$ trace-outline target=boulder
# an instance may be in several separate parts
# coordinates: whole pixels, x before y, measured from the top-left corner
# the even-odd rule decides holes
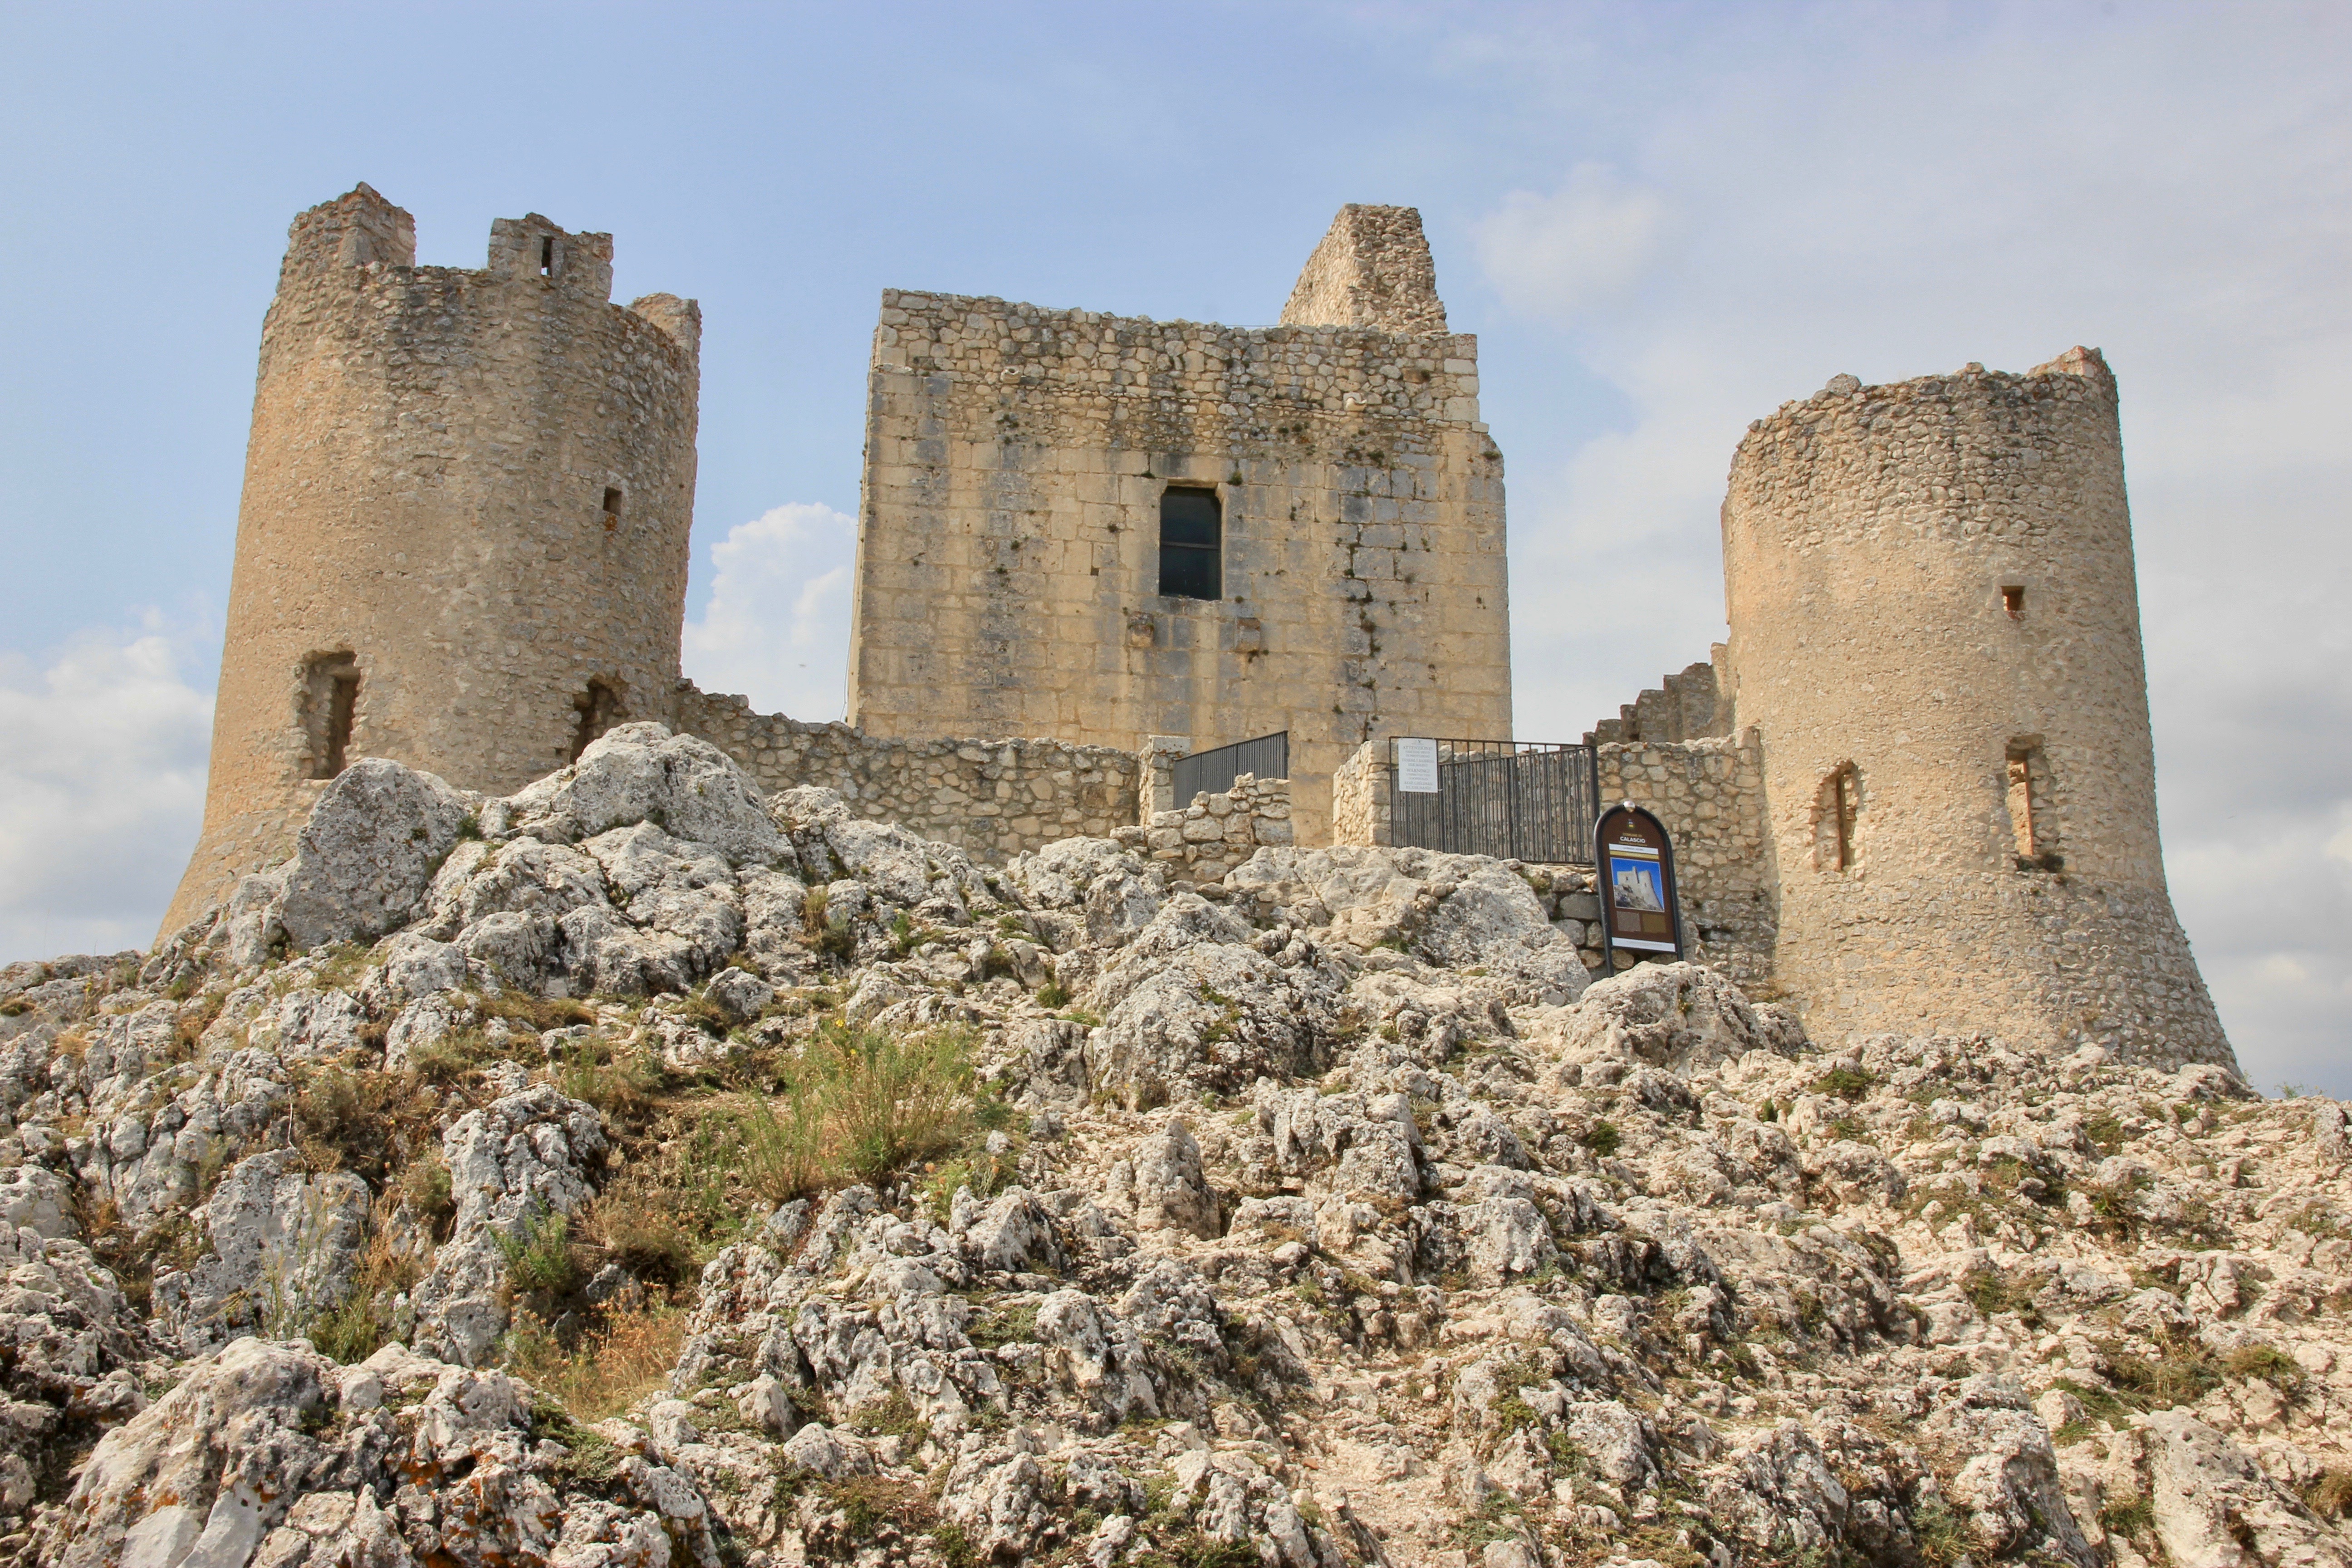
[[[1574,1008],[1556,1016],[1558,1021],[1534,1041],[1568,1064],[1642,1064],[1685,1075],[1760,1048],[1791,1057],[1803,1047],[1803,1037],[1788,1015],[1755,1008],[1734,984],[1715,972],[1692,963],[1643,964],[1592,984]]]
[[[384,759],[366,757],[352,764],[327,785],[298,836],[293,858],[283,873],[283,894],[275,917],[298,950],[344,941],[371,941],[408,922],[446,856],[454,848],[472,807],[473,799],[437,777]]]
[[[640,722],[617,726],[590,744],[576,763],[484,809],[484,830],[495,837],[527,835],[554,843],[575,844],[621,827],[648,823],[678,838],[705,846],[735,866],[773,865],[785,856],[787,846],[751,776],[720,749],[696,737],[673,734],[660,723]]]
[[[241,1160],[224,1178],[201,1212],[210,1250],[186,1273],[163,1276],[154,1283],[158,1320],[193,1354],[202,1354],[252,1330],[284,1338],[304,1333],[316,1317],[341,1303],[350,1290],[367,1234],[372,1195],[363,1181],[347,1173],[310,1173],[294,1150],[271,1150]]]

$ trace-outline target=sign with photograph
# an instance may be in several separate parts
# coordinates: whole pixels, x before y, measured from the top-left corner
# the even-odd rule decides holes
[[[1398,737],[1394,741],[1396,765],[1396,786],[1400,793],[1433,794],[1439,793],[1437,742],[1433,738]]]
[[[1606,947],[1624,949],[1637,957],[1683,957],[1672,848],[1668,835],[1654,814],[1626,802],[1603,814],[1596,830],[1596,853]]]

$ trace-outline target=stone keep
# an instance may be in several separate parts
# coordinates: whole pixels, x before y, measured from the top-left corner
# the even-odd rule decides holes
[[[1030,735],[1132,749],[1150,734],[1184,737],[1197,750],[1286,729],[1300,842],[1324,840],[1332,770],[1363,740],[1389,732],[1506,738],[1511,720],[1502,459],[1479,416],[1475,337],[1448,332],[1418,214],[1409,208],[1349,205],[1312,257],[1277,327],[1243,330],[904,291],[886,291],[873,348],[850,669],[849,721],[877,736]],[[1160,573],[1162,495],[1172,487],[1213,494],[1222,531],[1222,581],[1216,597],[1162,595]]]
[[[612,721],[667,717],[677,675],[695,468],[699,315],[693,302],[657,293],[623,309],[611,303],[611,237],[568,233],[539,216],[494,223],[484,270],[415,266],[411,216],[365,185],[297,217],[263,331],[201,840],[163,923],[166,933],[198,915],[240,875],[283,857],[324,781],[346,757],[386,756],[485,793],[507,793],[562,764]]]
[[[2052,1050],[2100,1042],[2147,1061],[2235,1063],[2170,905],[2159,856],[2152,748],[2114,377],[2097,352],[2078,348],[2021,376],[1982,370],[1867,388],[1850,376],[1753,426],[1737,451],[1722,517],[1728,621],[1728,704],[1760,736],[1770,876],[1779,891],[1772,976],[1803,1008],[1815,1037],[1973,1026]]]

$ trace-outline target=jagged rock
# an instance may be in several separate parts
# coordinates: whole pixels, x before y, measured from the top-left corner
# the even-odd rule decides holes
[[[742,969],[730,967],[713,976],[705,988],[705,996],[736,1020],[743,1021],[758,1016],[776,997],[775,988]]]
[[[1233,916],[1191,893],[1171,898],[1120,953],[1088,992],[1086,1005],[1104,1015],[1105,1022],[1089,1038],[1086,1052],[1090,1083],[1139,1107],[1184,1094],[1230,1091],[1265,1075],[1288,1076],[1318,1068],[1317,1024],[1330,1017],[1338,989],[1330,974],[1303,966],[1287,970],[1243,943],[1247,930]]]
[[[2070,1510],[2048,1433],[2015,1381],[1980,1374],[1963,1381],[1951,1405],[1937,1414],[1929,1429],[1948,1436],[1955,1450],[1969,1457],[1947,1488],[1953,1503],[1965,1510],[1978,1536],[2003,1554],[2020,1554],[2035,1548],[2086,1568],[2093,1568],[2097,1561]]]
[[[341,1303],[349,1290],[367,1229],[372,1197],[363,1181],[346,1173],[309,1173],[294,1151],[274,1149],[242,1161],[226,1176],[201,1212],[211,1249],[187,1274],[166,1275],[154,1284],[158,1323],[177,1335],[188,1353],[199,1355],[251,1330],[285,1337],[301,1332],[317,1315]]]
[[[0,1234],[11,1237],[26,1230],[44,1239],[78,1239],[79,1231],[73,1215],[73,1196],[69,1184],[57,1173],[37,1165],[21,1165],[0,1175]]]
[[[1033,854],[1016,856],[1007,868],[1006,881],[1025,896],[1033,909],[1081,914],[1087,941],[1096,947],[1118,947],[1151,922],[1167,897],[1165,872],[1110,839],[1074,838],[1055,842]]]
[[[1160,1135],[1140,1144],[1132,1161],[1132,1188],[1136,1222],[1139,1228],[1175,1228],[1203,1238],[1219,1234],[1217,1201],[1205,1182],[1198,1146],[1181,1118],[1172,1118]]]
[[[2340,1533],[2319,1522],[2301,1502],[2275,1483],[2234,1443],[2183,1410],[2160,1411],[2147,1419],[2147,1497],[2153,1507],[2155,1531],[2168,1561],[2178,1568],[2235,1568],[2256,1563],[2300,1568],[2339,1568],[2352,1562],[2352,1551]]]
[[[437,1249],[433,1268],[412,1293],[418,1348],[467,1365],[478,1364],[508,1324],[508,1307],[501,1295],[510,1245],[526,1239],[530,1227],[576,1214],[593,1194],[587,1173],[607,1147],[595,1109],[541,1084],[500,1098],[484,1110],[468,1112],[451,1125],[441,1142],[456,1210],[450,1238]]]
[[[363,757],[328,784],[297,839],[294,857],[283,874],[283,897],[276,919],[299,950],[340,941],[372,940],[406,922],[429,886],[436,868],[454,847],[473,801],[439,778],[384,759]]]
[[[1642,1064],[1685,1074],[1760,1048],[1791,1056],[1804,1045],[1801,1032],[1788,1014],[1752,1006],[1733,984],[1710,970],[1691,963],[1642,965],[1593,984],[1573,1010],[1559,1016],[1555,1048],[1563,1062],[1595,1074]]]
[[[733,866],[774,865],[785,855],[786,845],[750,775],[720,750],[695,737],[673,734],[659,723],[638,722],[617,726],[591,743],[575,763],[530,785],[506,801],[488,803],[482,815],[483,830],[491,838],[529,836],[552,843],[577,844],[617,828],[646,824],[684,841],[708,846]]]
[[[417,1546],[434,1559],[464,1564],[520,1561],[626,1562],[631,1546],[659,1542],[649,1562],[667,1563],[672,1541],[704,1565],[719,1560],[699,1495],[673,1472],[630,1456],[623,1479],[643,1506],[567,1509],[558,1489],[560,1451],[532,1444],[530,1391],[499,1373],[468,1373],[390,1347],[348,1372],[305,1347],[243,1338],[196,1364],[178,1387],[101,1439],[65,1503],[45,1522],[37,1546],[43,1561],[65,1568],[140,1563],[158,1568],[297,1568],[414,1563]],[[402,1396],[398,1409],[382,1401],[387,1391]]]
[[[467,979],[467,954],[450,944],[416,931],[404,931],[379,943],[373,956],[376,963],[363,982],[360,998],[371,1013],[396,1014],[410,1003],[461,987]]]

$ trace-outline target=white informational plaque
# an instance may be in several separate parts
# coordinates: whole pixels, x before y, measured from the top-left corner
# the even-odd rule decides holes
[[[1397,788],[1401,793],[1435,794],[1439,791],[1437,745],[1435,739],[1399,737],[1395,741]]]

